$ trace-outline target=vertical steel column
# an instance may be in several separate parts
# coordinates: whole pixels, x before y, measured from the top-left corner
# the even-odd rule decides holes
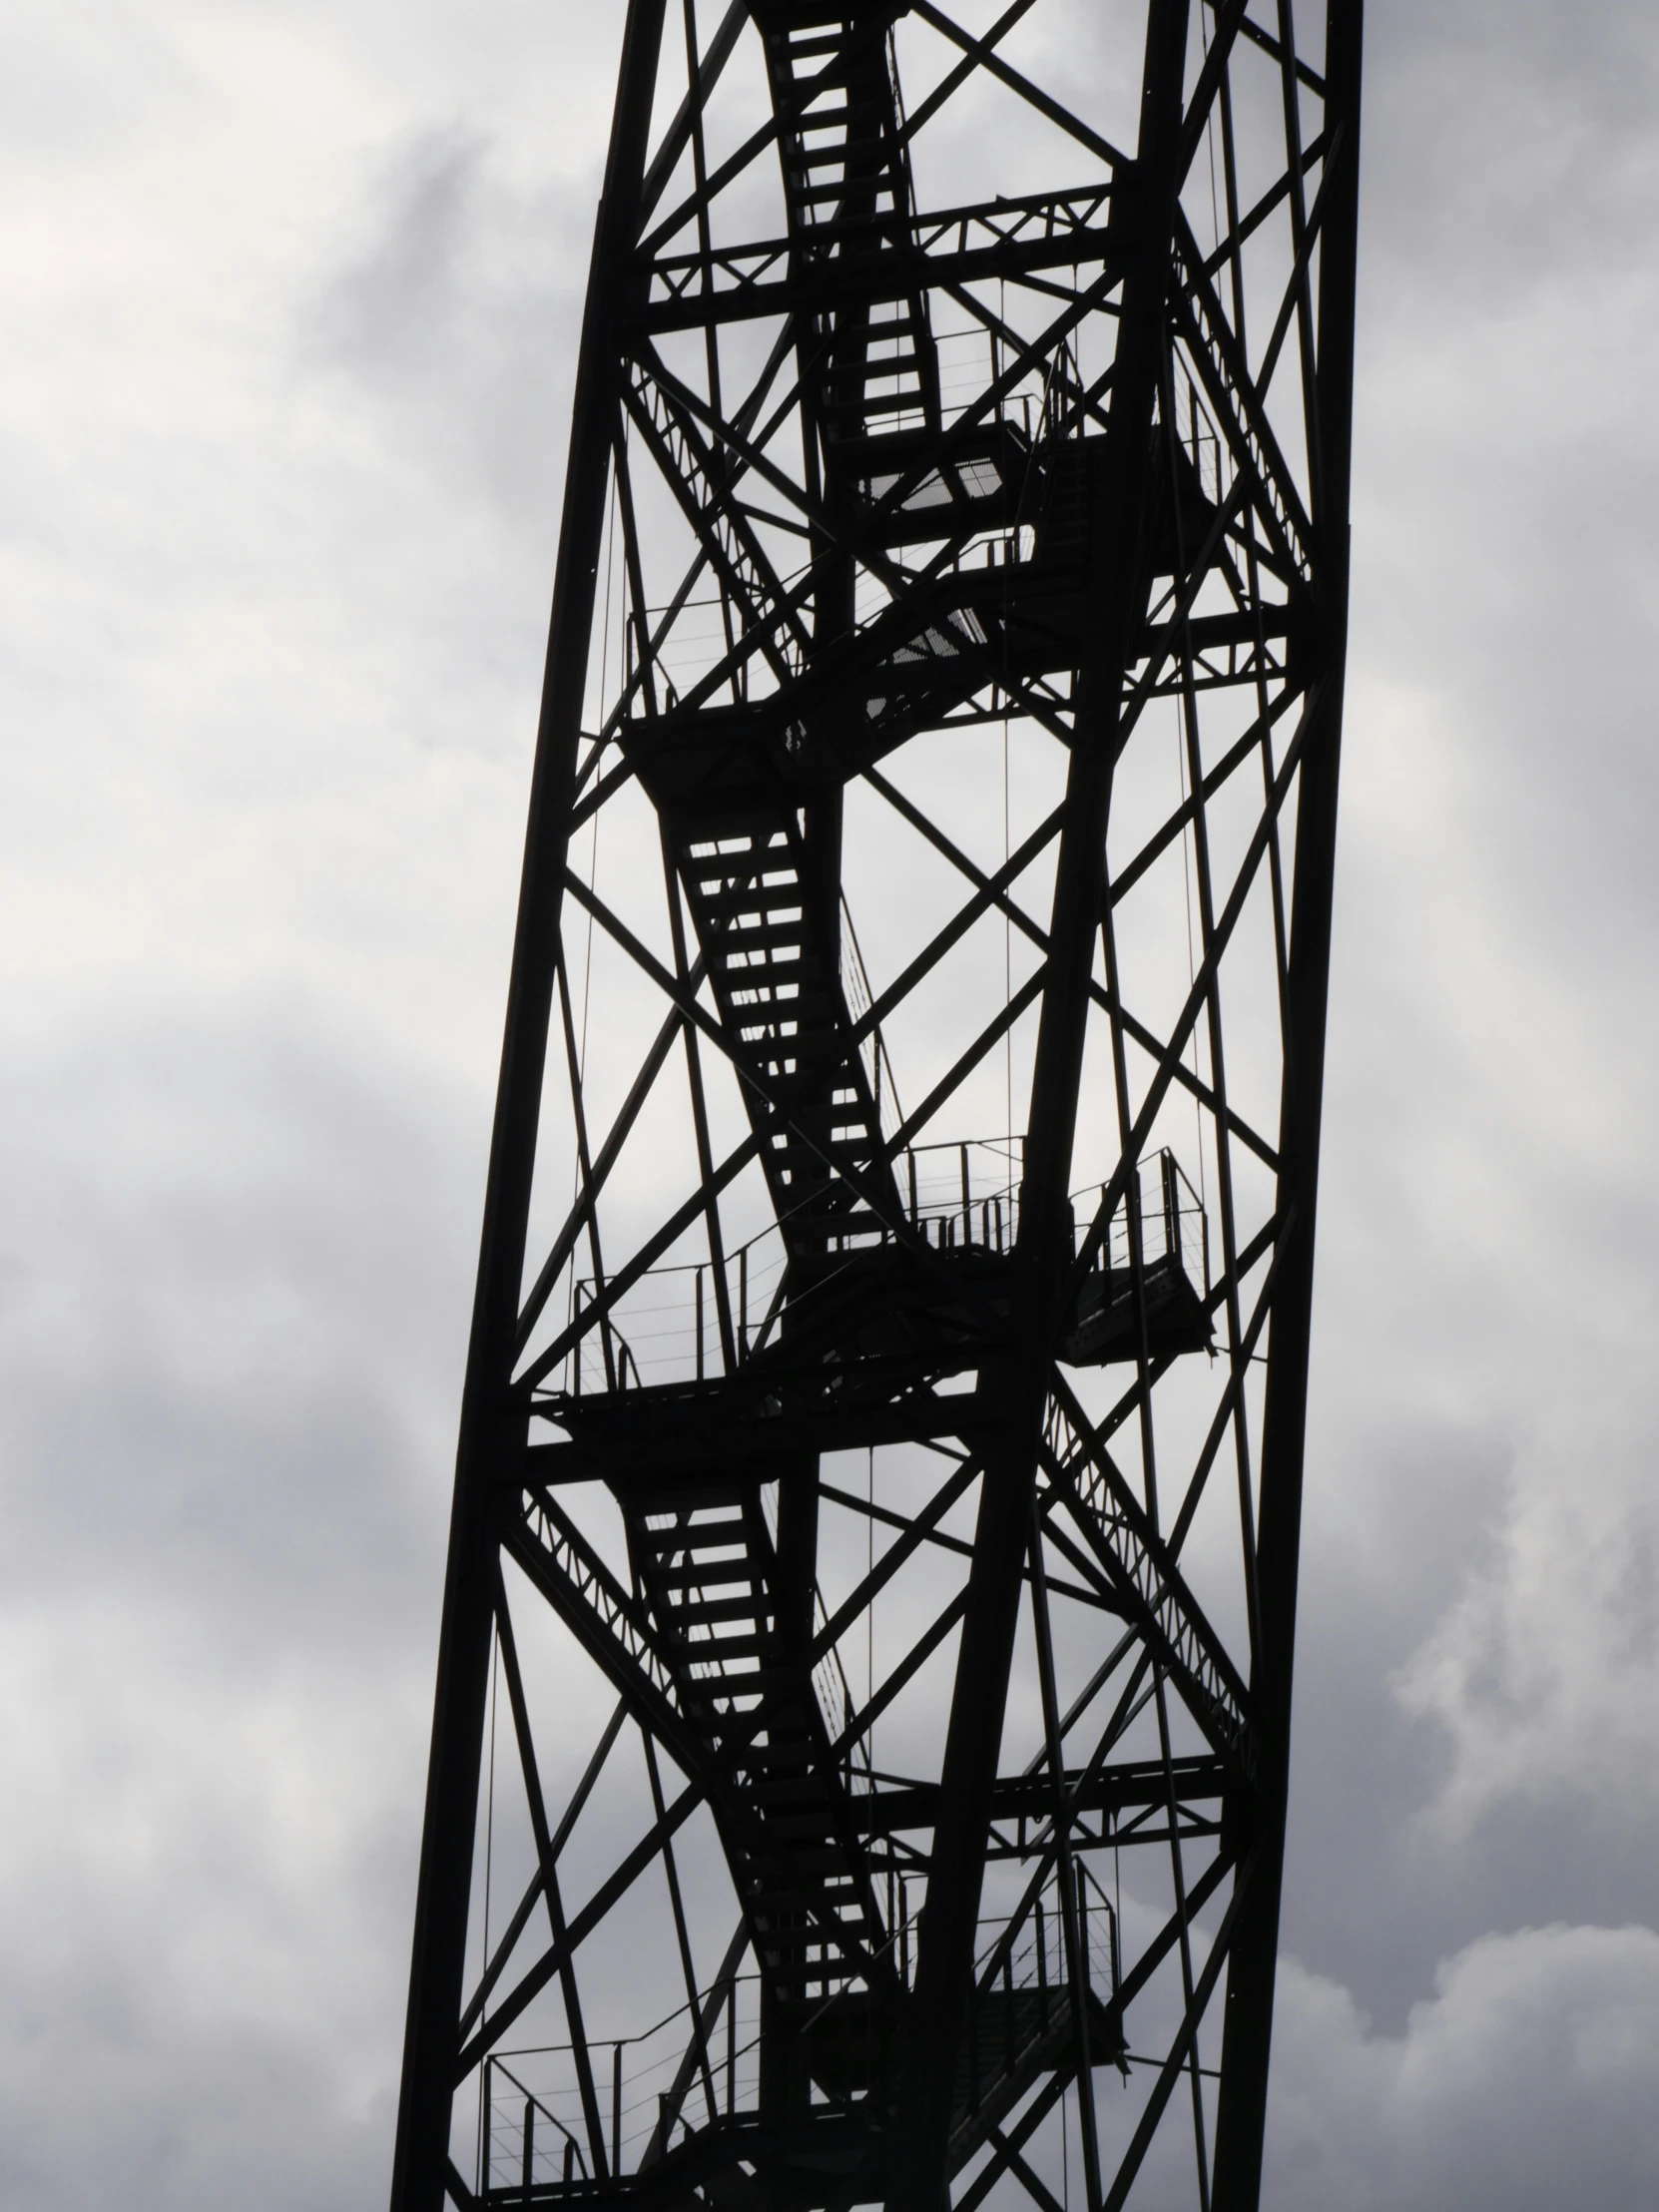
[[[888,2212],[931,2212],[947,2203],[945,2161],[959,2022],[966,2018],[985,1852],[1019,1606],[1038,1443],[1071,1249],[1068,1184],[1094,954],[1105,881],[1105,834],[1124,686],[1148,597],[1147,493],[1172,242],[1188,12],[1186,0],[1153,0],[1149,10],[1135,173],[1118,179],[1110,220],[1126,267],[1107,435],[1098,479],[1090,489],[1089,603],[1098,613],[1085,647],[1065,801],[1037,1043],[1014,1265],[1021,1336],[999,1375],[980,1374],[980,1391],[1006,1407],[999,1442],[988,1449],[941,1776],[939,1815],[919,1937],[913,2091],[897,2118]]]
[[[493,1612],[497,1533],[491,1502],[525,1446],[526,1413],[509,1395],[551,1004],[570,806],[603,524],[615,390],[615,325],[627,302],[623,280],[634,240],[665,0],[630,0],[603,197],[599,207],[573,404],[570,448],[462,1408],[440,1636],[391,2198],[392,2212],[437,2212],[444,2194]]]
[[[1315,488],[1324,495],[1313,516],[1325,569],[1318,725],[1305,754],[1298,808],[1287,1001],[1288,1025],[1281,1114],[1279,1208],[1289,1221],[1273,1313],[1263,1437],[1259,1524],[1260,1662],[1251,1692],[1268,1766],[1254,1840],[1258,1846],[1241,1906],[1230,1957],[1218,2106],[1213,2212],[1255,2212],[1260,2194],[1285,1838],[1321,1116],[1327,1017],[1349,576],[1349,484],[1352,436],[1363,0],[1331,0],[1327,16],[1326,129],[1342,141],[1328,182],[1320,276],[1317,385],[1323,465]]]

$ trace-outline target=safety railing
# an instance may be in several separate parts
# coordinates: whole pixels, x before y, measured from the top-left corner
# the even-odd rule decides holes
[[[831,1642],[813,1668],[813,1680],[820,1711],[831,1745],[844,1739],[859,1710],[836,1643]],[[840,1761],[841,1778],[850,1792],[859,1797],[869,1796],[874,1788],[867,1731],[848,1739]],[[828,1625],[828,1614],[822,1594],[815,1581],[814,1596],[815,1643]]]
[[[982,2008],[1006,1990],[1067,1993],[1070,1985],[1069,1939],[1061,1871],[1056,1865],[1043,1885],[1012,1916],[981,1921],[975,1963],[976,2002]],[[1084,1985],[1106,2003],[1115,1998],[1121,1978],[1116,1910],[1080,1856],[1070,1866],[1076,1904],[1080,1963]]]
[[[484,2062],[480,2186],[483,2200],[500,2206],[548,2200],[589,2187],[601,2176],[621,2178],[645,2172],[692,2132],[754,2113],[759,2106],[761,1979],[754,1972],[729,1974],[638,2033],[494,2052]],[[1072,1864],[1075,1916],[1067,1915],[1058,1867],[1012,1917],[980,1921],[971,2026],[966,2041],[966,2117],[1043,2060],[1057,2037],[1075,2034],[1075,1988],[1113,2010],[1121,1983],[1118,1927],[1112,1902],[1080,1859]],[[913,1980],[915,1912],[908,1882],[889,1878],[887,1909],[895,1967],[905,1986]],[[856,2098],[863,2087],[855,2013],[852,2039],[841,2044],[837,2066],[845,2092]],[[1068,1922],[1077,1930],[1077,1972],[1073,1971]],[[1118,2056],[1117,2050],[1093,2050],[1094,2061]],[[870,2040],[871,2083],[878,2059]]]
[[[573,1288],[572,1321],[579,1323],[589,1311],[595,1315],[565,1362],[563,1386],[577,1395],[665,1382],[700,1382],[740,1367],[771,1340],[779,1318],[788,1256],[782,1231],[774,1225],[727,1256],[720,1270],[711,1262],[681,1264],[646,1272],[601,1317],[597,1312],[599,1286],[594,1278],[578,1279]],[[732,1360],[724,1351],[730,1329]]]
[[[877,1125],[889,1140],[901,1125],[902,1112],[898,1102],[896,1083],[882,1033],[877,1023],[858,1045],[860,1061],[875,1104]],[[840,907],[840,980],[847,1013],[854,1027],[870,1012],[872,996],[852,918],[843,895]]]
[[[487,2200],[511,2205],[593,2182],[602,2171],[612,2177],[636,2173],[665,2154],[687,2130],[756,2109],[759,2093],[760,1977],[733,1975],[681,2006],[638,2034],[494,2053],[485,2063],[482,2190]]]
[[[1232,458],[1184,361],[1177,357],[1174,363],[1171,384],[1175,435],[1192,467],[1202,495],[1216,506],[1222,505],[1231,488],[1234,471]]]
[[[1070,1864],[1071,1911],[1065,1898],[1066,1871],[1055,1865],[1044,1882],[1009,1919],[982,1921],[975,1964],[975,1992],[966,2046],[965,2111],[958,2117],[971,2123],[987,2098],[1017,2094],[1025,2074],[1046,2059],[1056,2038],[1077,2036],[1076,1995],[1112,2010],[1117,2004],[1121,1973],[1117,1917],[1113,1904],[1080,1858]],[[1118,2056],[1118,2050],[1091,2050],[1092,2060]]]
[[[1174,1678],[1220,1752],[1236,1756],[1253,1777],[1256,1771],[1254,1733],[1247,1714],[1245,1690],[1235,1668],[1146,1519],[1144,1510],[1107,1454],[1098,1447],[1060,1388],[1051,1393],[1045,1417],[1042,1451],[1050,1482],[1071,1496],[1086,1534],[1104,1558],[1114,1579],[1155,1632]]]
[[[800,1304],[824,1294],[822,1282],[792,1292],[785,1227],[775,1223],[721,1260],[676,1264],[645,1273],[601,1313],[597,1280],[581,1278],[573,1286],[572,1320],[592,1316],[561,1370],[563,1389],[578,1395],[705,1382],[739,1370],[774,1342],[790,1295]],[[1022,1139],[1018,1135],[902,1148],[889,1162],[899,1221],[935,1251],[1005,1256],[1013,1251],[1021,1219]],[[1151,1275],[1173,1264],[1202,1298],[1211,1286],[1205,1205],[1172,1152],[1166,1148],[1140,1164],[1131,1191],[1120,1193],[1093,1259],[1094,1272],[1130,1282],[1136,1267]],[[847,1255],[890,1247],[898,1240],[894,1225],[865,1214],[844,1236],[830,1238],[830,1252]],[[1103,1185],[1072,1194],[1072,1251],[1081,1252],[1110,1186]],[[877,1042],[872,1065],[883,1072],[871,1085],[885,1115],[893,1093],[884,1051]]]
[[[1096,1255],[1095,1267],[1114,1273],[1130,1273],[1137,1264],[1147,1272],[1172,1261],[1200,1294],[1207,1296],[1210,1287],[1208,1230],[1205,1206],[1171,1150],[1165,1148],[1139,1166],[1132,1191],[1119,1196]],[[1072,1194],[1074,1252],[1081,1250],[1106,1199],[1109,1185]]]

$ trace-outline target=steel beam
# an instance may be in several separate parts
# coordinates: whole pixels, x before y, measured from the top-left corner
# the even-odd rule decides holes
[[[1324,43],[1306,47],[1289,1],[1150,0],[1129,129],[1026,73],[1012,35],[1045,0],[970,32],[928,0],[838,12],[833,0],[743,0],[700,24],[698,0],[630,0],[589,279],[456,1465],[393,2180],[393,2212],[531,2204],[948,2212],[1006,2190],[1104,2212],[1136,2200],[1149,2150],[1182,2134],[1195,2212],[1254,2212],[1259,2193],[1284,1840],[1347,593],[1360,45],[1360,0],[1330,0]],[[969,203],[923,204],[941,132],[974,99],[1052,163],[1055,190],[994,195],[995,133]],[[918,867],[871,894],[859,838],[874,818]],[[1265,1064],[1280,1074],[1279,1128],[1259,1108]],[[941,993],[972,1010],[940,1037]]]

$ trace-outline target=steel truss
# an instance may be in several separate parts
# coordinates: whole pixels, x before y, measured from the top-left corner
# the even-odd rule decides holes
[[[711,29],[690,0],[630,0],[585,319],[461,1430],[418,1899],[392,2204],[966,2208],[1015,2200],[1116,2209],[1138,2190],[1229,2212],[1258,2202],[1282,1859],[1346,608],[1361,5],[1343,0],[1302,44],[1289,0],[1149,0],[1137,29],[1025,0],[976,28],[931,3],[737,0]]]

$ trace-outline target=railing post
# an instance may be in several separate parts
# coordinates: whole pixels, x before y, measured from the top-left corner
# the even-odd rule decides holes
[[[521,2181],[523,2200],[526,2205],[530,2203],[533,2174],[535,2115],[535,2106],[533,2098],[527,2098],[524,2105],[521,2171]]]
[[[581,1392],[583,1354],[583,1340],[579,1335],[572,1348],[573,1376],[573,1394],[579,1396]],[[573,1320],[579,1324],[582,1310],[582,1287],[579,1281],[575,1286],[573,1300]]]
[[[622,2066],[622,2044],[619,2039],[613,2046],[612,2095],[612,2131],[611,2168],[613,2177],[621,2175]]]
[[[1179,1237],[1178,1197],[1171,1153],[1166,1147],[1160,1157],[1163,1190],[1166,1248],[1168,1255],[1178,1268],[1182,1265]]]
[[[964,1249],[971,1245],[971,1207],[968,1147],[965,1142],[959,1147],[961,1198]]]
[[[695,1274],[696,1367],[696,1379],[700,1383],[705,1377],[704,1312],[704,1268],[699,1264]]]
[[[919,1213],[915,1154],[913,1146],[906,1153],[908,1177],[909,1211],[912,1226],[917,1222]]]
[[[1034,1906],[1037,1974],[1039,1998],[1039,2022],[1041,2032],[1046,2036],[1049,2025],[1049,2013],[1045,1916],[1040,1896]]]
[[[735,2082],[736,2056],[736,2013],[738,1980],[735,1973],[728,1986],[727,2001],[727,2085],[726,2108],[729,2119],[735,2112],[736,2095]]]
[[[481,2140],[481,2169],[479,2180],[481,2188],[487,2190],[491,2182],[491,2163],[493,2151],[493,2058],[486,2057],[483,2067],[481,2085],[482,2115]]]
[[[744,1245],[739,1252],[739,1288],[740,1300],[739,1361],[747,1360],[749,1350],[748,1325],[748,1246]]]

